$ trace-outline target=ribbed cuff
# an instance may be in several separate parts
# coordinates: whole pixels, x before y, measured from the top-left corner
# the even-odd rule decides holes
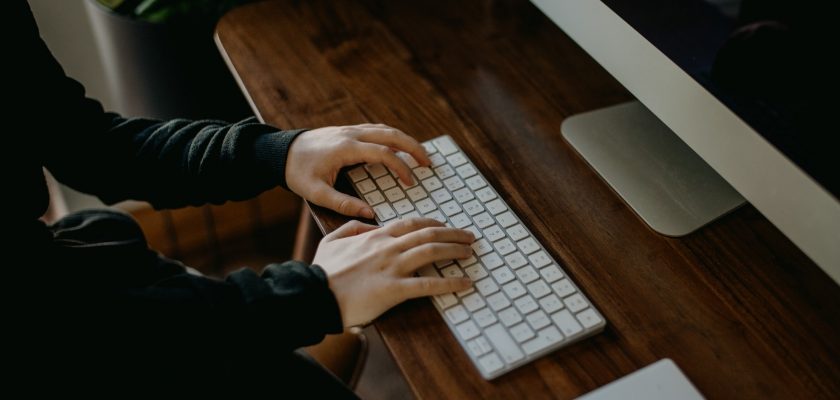
[[[276,176],[279,180],[279,183],[283,188],[288,189],[285,178],[285,171],[289,148],[296,137],[309,129],[297,129],[291,130],[273,132],[260,135],[254,142],[254,157],[258,165],[268,171],[272,176]]]

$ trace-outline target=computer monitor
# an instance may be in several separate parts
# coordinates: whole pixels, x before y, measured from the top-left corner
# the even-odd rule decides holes
[[[680,237],[737,207],[744,197],[840,284],[840,151],[837,124],[829,124],[834,107],[820,94],[837,73],[821,57],[834,47],[823,41],[832,25],[819,20],[829,11],[816,7],[819,3],[763,0],[532,0],[540,9],[634,95],[640,103],[620,105],[569,117],[561,128],[564,137],[648,224],[664,234]]]

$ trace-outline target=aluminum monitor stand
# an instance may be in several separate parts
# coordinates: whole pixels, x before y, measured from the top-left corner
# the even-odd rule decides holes
[[[576,115],[566,119],[561,127],[563,137],[652,229],[664,235],[676,237],[686,235],[744,204],[746,200],[708,165],[663,123],[638,101],[633,101]]]

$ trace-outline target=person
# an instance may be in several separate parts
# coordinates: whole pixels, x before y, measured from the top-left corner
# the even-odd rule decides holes
[[[244,268],[219,281],[187,272],[184,266],[149,249],[138,225],[128,216],[108,209],[76,212],[49,226],[40,220],[49,202],[43,169],[49,170],[60,182],[111,203],[127,199],[143,200],[160,209],[247,199],[279,184],[311,202],[353,217],[373,218],[373,209],[361,200],[338,192],[332,187],[342,167],[359,163],[381,163],[394,170],[405,184],[413,181],[411,170],[394,152],[403,150],[424,166],[430,163],[422,146],[403,132],[385,125],[367,124],[304,130],[279,130],[251,119],[232,124],[217,121],[157,120],[124,117],[104,111],[99,102],[85,97],[83,86],[67,77],[40,37],[27,1],[15,0],[10,20],[19,25],[6,62],[7,117],[26,122],[18,129],[6,128],[7,147],[15,161],[8,184],[13,190],[5,225],[14,236],[8,244],[26,257],[6,264],[6,295],[12,296],[7,353],[17,353],[15,371],[32,376],[75,377],[82,385],[107,377],[137,384],[194,377],[212,382],[269,379],[275,387],[331,398],[352,397],[352,393],[294,350],[321,341],[325,335],[366,323],[405,299],[459,291],[472,285],[468,278],[413,277],[415,269],[439,260],[468,258],[473,235],[429,219],[409,219],[381,228],[354,220],[323,237],[311,265],[293,261],[267,266],[261,275]]]

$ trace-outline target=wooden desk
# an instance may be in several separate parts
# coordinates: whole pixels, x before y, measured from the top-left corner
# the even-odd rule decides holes
[[[606,316],[609,324],[604,333],[552,354],[493,381],[483,381],[428,300],[410,301],[383,315],[375,324],[412,388],[420,398],[569,398],[587,392],[664,357],[672,358],[707,398],[836,398],[840,393],[840,288],[752,207],[745,207],[693,235],[676,240],[650,231],[560,137],[560,123],[569,115],[628,100],[631,96],[527,0],[326,1],[313,0],[258,3],[232,11],[218,25],[217,38],[257,112],[266,121],[286,128],[380,122],[398,127],[422,140],[444,133],[452,135],[510,204]],[[347,220],[315,206],[312,211],[323,230],[330,231]]]

